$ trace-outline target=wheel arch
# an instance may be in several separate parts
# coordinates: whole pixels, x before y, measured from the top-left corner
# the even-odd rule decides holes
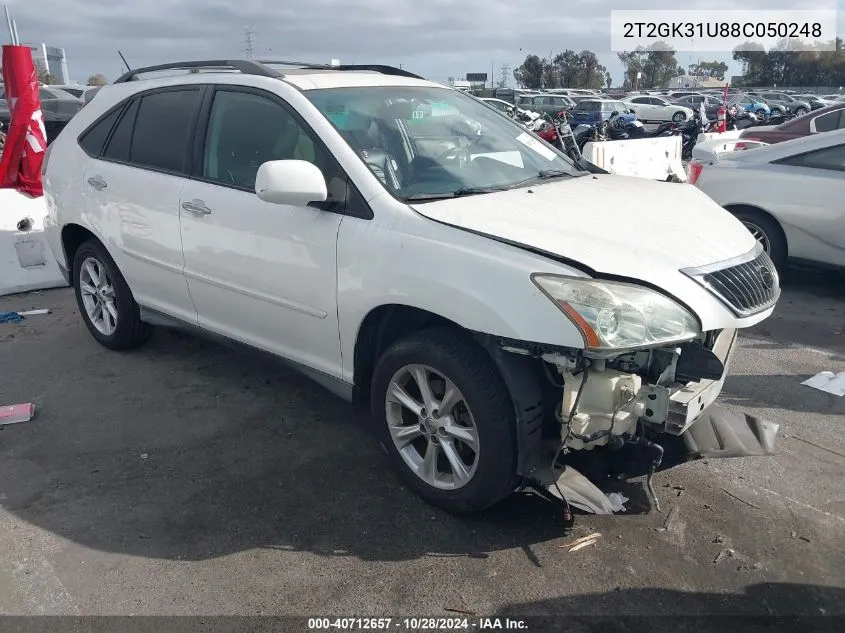
[[[369,400],[371,381],[376,364],[381,356],[393,343],[415,332],[436,327],[452,328],[474,338],[476,342],[489,356],[504,382],[510,402],[513,407],[516,422],[517,452],[517,474],[523,476],[528,475],[536,465],[541,441],[544,410],[544,394],[540,374],[543,363],[537,358],[505,351],[497,337],[472,331],[445,317],[423,309],[403,304],[390,303],[378,306],[370,311],[361,322],[355,344],[353,365],[354,376],[353,401],[359,402]]]
[[[788,256],[789,250],[789,239],[780,221],[773,215],[767,211],[755,205],[747,204],[727,204],[723,207],[732,213],[744,213],[761,216],[770,221],[780,231],[780,236],[783,240]]]
[[[68,274],[68,281],[69,285],[73,286],[75,282],[73,278],[73,263],[76,252],[82,244],[92,239],[97,241],[105,247],[101,239],[89,229],[79,224],[71,223],[65,225],[61,231],[61,242]]]

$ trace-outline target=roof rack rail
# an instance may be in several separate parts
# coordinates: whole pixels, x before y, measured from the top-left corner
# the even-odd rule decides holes
[[[169,70],[189,70],[193,69],[216,70],[235,70],[245,74],[277,78],[282,78],[284,74],[268,67],[272,65],[324,70],[345,71],[370,71],[383,74],[418,79],[423,79],[423,77],[402,69],[386,65],[337,65],[281,60],[205,60],[201,61],[186,61],[169,63],[132,69],[120,76],[114,83],[122,83],[137,80],[139,75],[154,72]]]
[[[361,65],[353,64],[339,65],[281,60],[257,60],[257,63],[266,65],[293,66],[310,69],[345,71],[370,71],[387,75],[400,76],[417,79],[424,79],[424,78],[406,70],[387,65],[377,65],[365,64]]]
[[[246,60],[205,60],[201,61],[183,61],[131,69],[113,82],[116,83],[123,83],[139,79],[137,75],[166,70],[185,70],[196,69],[219,70],[236,70],[246,74],[279,78],[281,74],[257,62]]]

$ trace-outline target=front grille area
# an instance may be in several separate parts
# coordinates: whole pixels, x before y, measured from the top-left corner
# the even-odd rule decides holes
[[[753,259],[717,270],[684,271],[699,282],[724,303],[739,317],[749,316],[765,310],[775,304],[780,294],[779,277],[774,264],[766,253],[761,250]]]

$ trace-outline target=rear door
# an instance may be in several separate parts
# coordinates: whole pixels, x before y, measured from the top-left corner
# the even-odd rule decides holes
[[[788,175],[778,187],[778,203],[781,209],[778,220],[786,227],[790,256],[841,266],[845,266],[845,177],[845,143],[788,157],[774,162],[774,169]]]
[[[180,229],[179,196],[188,174],[189,157],[204,86],[190,85],[157,89],[138,94],[125,103],[100,155],[89,163],[85,171],[86,211],[93,228],[105,240],[105,244],[127,281],[138,303],[189,322],[196,323],[196,311],[191,300],[183,273],[184,262]]]

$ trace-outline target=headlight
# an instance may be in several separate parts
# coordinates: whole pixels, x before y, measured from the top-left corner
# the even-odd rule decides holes
[[[582,333],[587,349],[602,350],[623,350],[677,342],[693,339],[701,332],[695,317],[684,308],[662,294],[637,285],[599,280],[539,274],[533,274],[532,280],[570,319]]]

